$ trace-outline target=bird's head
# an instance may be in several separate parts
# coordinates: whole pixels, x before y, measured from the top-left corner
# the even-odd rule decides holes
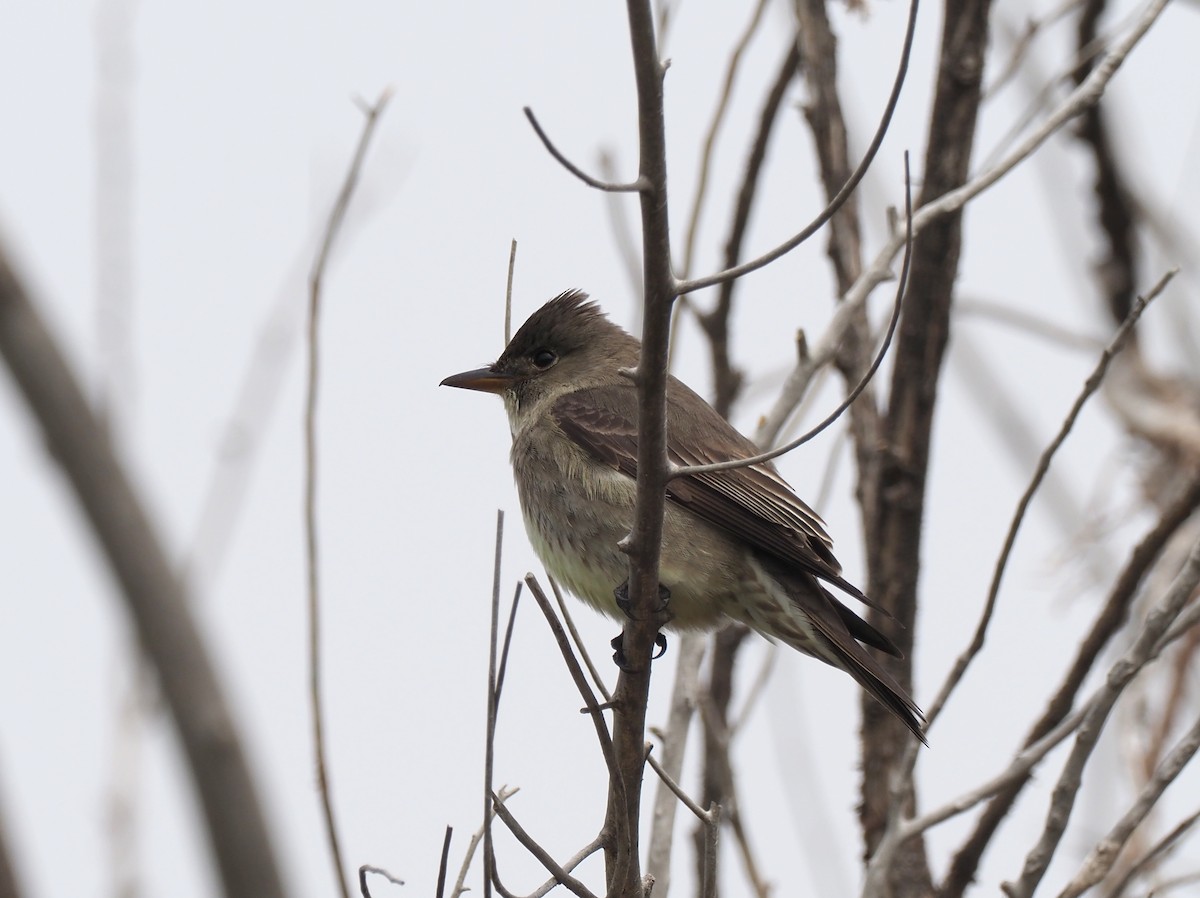
[[[608,319],[596,304],[588,301],[587,294],[573,290],[562,293],[544,305],[521,326],[497,361],[488,366],[454,375],[443,380],[442,385],[493,393],[503,396],[514,431],[519,425],[522,417],[543,400],[553,400],[566,393],[612,382],[618,369],[637,366],[640,350],[638,341]]]

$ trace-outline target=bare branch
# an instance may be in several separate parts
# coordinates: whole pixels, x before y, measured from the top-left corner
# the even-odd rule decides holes
[[[1134,326],[1149,303],[1160,295],[1175,275],[1174,270],[1163,276],[1146,294],[1135,302],[1128,316],[1105,349],[1068,413],[1055,437],[1042,454],[1030,482],[1020,500],[1009,527],[1000,555],[997,560],[982,614],[971,642],[958,659],[934,701],[930,704],[927,714],[928,724],[932,724],[961,680],[970,664],[982,649],[996,602],[1004,572],[1022,522],[1033,498],[1045,477],[1055,454],[1065,441],[1088,399],[1098,390],[1113,359],[1122,349],[1132,334]]]
[[[308,337],[309,354],[304,427],[305,467],[304,497],[309,626],[309,682],[316,775],[328,848],[342,898],[350,896],[335,818],[325,748],[321,685],[320,606],[317,527],[317,482],[316,420],[319,377],[319,330],[322,284],[326,266],[352,198],[375,127],[391,95],[389,88],[383,92],[373,106],[364,108],[365,121],[356,150],[328,220],[325,234],[311,271]]]
[[[383,877],[393,884],[400,886],[406,885],[404,881],[396,877],[385,869],[377,866],[364,864],[358,868],[358,877],[360,892],[363,898],[372,898],[370,890],[367,884],[367,874],[375,874]],[[441,898],[440,892],[437,898]]]
[[[702,824],[708,826],[713,824],[713,817],[711,811],[707,812],[698,805],[668,773],[662,765],[654,758],[653,754],[647,754],[647,762],[658,775],[660,779],[679,800],[685,806],[699,819]]]
[[[490,614],[489,655],[487,689],[483,810],[484,854],[484,897],[490,898],[492,883],[495,877],[493,840],[490,826],[494,807],[493,794],[495,743],[495,735],[497,724],[499,693],[497,688],[498,674],[498,639],[501,569],[505,512],[501,509],[497,510]]]
[[[607,192],[638,192],[644,189],[645,185],[641,179],[637,181],[624,183],[615,183],[601,180],[589,175],[565,157],[552,142],[539,123],[530,107],[523,107],[525,115],[546,149],[561,165],[587,185],[599,190]]]
[[[620,770],[614,750],[612,739],[604,720],[602,710],[572,649],[566,634],[541,586],[533,574],[527,574],[524,581],[534,597],[547,621],[570,673],[596,729],[597,737],[611,777],[615,777]]]
[[[793,41],[788,46],[787,51],[768,92],[762,108],[739,186],[728,237],[725,242],[722,264],[727,268],[736,265],[742,254],[742,248],[761,177],[765,167],[766,151],[788,87],[795,78],[800,64],[800,50]],[[724,417],[728,418],[742,385],[742,374],[731,364],[729,349],[729,321],[732,312],[734,291],[738,283],[735,279],[720,283],[717,299],[711,311],[695,315],[709,342],[714,384],[713,407]]]
[[[1158,653],[1164,636],[1200,583],[1200,541],[1196,541],[1186,562],[1166,593],[1147,618],[1130,649],[1110,670],[1096,702],[1083,720],[1074,745],[1052,793],[1051,802],[1041,837],[1028,854],[1020,878],[1014,883],[1006,883],[1001,887],[1010,898],[1028,898],[1039,884],[1065,830],[1085,767],[1116,700],[1138,671]]]
[[[708,639],[704,634],[686,631],[679,640],[675,676],[666,724],[661,735],[661,768],[676,782],[680,777],[686,752],[691,723],[696,706],[700,667],[704,657]],[[669,894],[677,803],[665,779],[656,794],[652,816],[652,824],[646,867],[656,877],[655,894],[660,898]]]
[[[1103,650],[1127,619],[1133,599],[1146,574],[1170,539],[1189,518],[1200,504],[1200,476],[1198,476],[1162,514],[1159,520],[1136,547],[1110,589],[1108,598],[1078,648],[1074,660],[1041,716],[1031,728],[1024,742],[1026,749],[1036,743],[1066,718],[1079,691]],[[973,831],[954,856],[940,890],[943,895],[959,895],[971,881],[986,846],[1027,780],[1022,779],[1013,782],[994,798],[976,823]],[[1176,628],[1185,622],[1186,611],[1165,638],[1169,639]]]
[[[802,230],[774,249],[752,260],[707,276],[680,281],[677,285],[677,294],[682,295],[737,278],[763,267],[793,250],[823,226],[837,211],[856,188],[870,166],[886,134],[905,79],[914,34],[918,4],[917,0],[910,0],[909,16],[899,65],[890,96],[875,134],[863,158],[843,187],[818,216]]]
[[[878,370],[890,346],[899,320],[902,303],[908,281],[910,252],[906,252],[893,306],[893,310],[885,336],[871,365],[856,385],[830,414],[818,424],[796,439],[766,452],[746,458],[701,465],[671,466],[668,473],[668,479],[727,470],[760,464],[785,454],[816,437],[836,421],[853,403],[868,385]],[[906,214],[908,245],[911,250],[912,224],[911,195],[907,189],[909,183],[907,159],[907,153],[905,158],[907,216]]]
[[[723,124],[738,71],[744,54],[761,23],[767,0],[758,0],[752,12],[751,17],[729,56],[720,96],[715,107],[710,124],[704,139],[698,170],[698,177],[684,245],[682,271],[684,277],[690,272],[698,233],[712,165],[712,156],[717,137]],[[657,885],[661,888],[661,881]]]
[[[604,699],[605,703],[611,703],[612,697],[594,664],[576,627],[560,588],[556,581],[547,574],[559,611],[570,635],[573,646],[587,668],[592,681]]]
[[[449,853],[453,829],[449,824],[446,828],[443,845],[440,858],[439,869],[436,891],[436,898],[444,898],[445,887],[448,864]]]
[[[482,841],[495,813],[494,809],[489,807],[487,820],[471,837],[453,889],[450,898],[460,898],[469,888],[464,884],[475,852]],[[515,787],[502,786],[499,792],[502,801],[505,801],[520,790]],[[571,869],[570,864],[567,869]]]
[[[47,451],[69,482],[117,583],[142,647],[155,670],[186,758],[198,806],[203,810],[206,832],[225,895],[281,898],[284,892],[272,844],[238,731],[207,648],[189,608],[190,593],[169,557],[114,445],[4,251],[0,247],[0,352],[43,435]]]
[[[700,893],[701,898],[716,898],[718,885],[717,868],[719,856],[718,851],[720,828],[720,806],[714,802],[707,812],[709,819],[706,821]]]
[[[1167,787],[1172,783],[1200,747],[1200,717],[1189,731],[1163,760],[1139,794],[1136,801],[1104,838],[1092,848],[1077,874],[1059,894],[1058,898],[1076,898],[1104,878],[1110,871],[1119,853],[1137,827],[1141,824]]]
[[[493,799],[496,813],[522,845],[539,861],[558,883],[564,886],[579,898],[597,898],[581,881],[571,875],[553,859],[551,855],[521,827],[498,795],[494,795]]]
[[[508,345],[511,340],[511,326],[512,294],[517,246],[517,242],[515,238],[511,240],[506,282],[504,332],[504,345]]]
[[[1083,352],[1100,351],[1106,342],[1098,337],[1080,333],[1076,327],[1059,324],[1045,317],[1023,311],[999,301],[960,298],[956,303],[954,312],[956,316],[985,318],[1013,328],[1027,334],[1041,338],[1057,346]]]
[[[1135,863],[1131,867],[1108,893],[1107,898],[1120,898],[1131,883],[1176,848],[1183,838],[1189,835],[1196,823],[1200,821],[1200,810],[1183,820],[1153,846]]]
[[[1026,159],[1050,137],[1090,105],[1097,102],[1111,79],[1132,49],[1141,39],[1165,7],[1167,0],[1151,0],[1135,19],[1130,31],[1108,51],[1083,84],[1068,95],[1041,124],[995,165],[989,166],[962,186],[920,206],[914,214],[912,226],[914,237],[942,216],[955,213],[968,202],[993,185]],[[761,430],[768,443],[774,440],[814,373],[834,358],[858,310],[875,287],[891,277],[891,262],[906,244],[904,234],[895,233],[844,297],[820,342],[810,347],[806,359],[791,374],[780,397]]]
[[[627,621],[621,639],[627,665],[619,675],[614,695],[613,745],[618,767],[616,776],[611,776],[605,830],[613,839],[606,847],[607,892],[629,898],[643,894],[647,887],[641,876],[639,851],[640,801],[644,767],[645,720],[650,678],[650,658],[657,632],[667,617],[657,606],[667,464],[666,441],[666,394],[671,305],[678,293],[672,272],[668,208],[663,83],[666,67],[659,61],[649,0],[626,0],[638,106],[640,207],[642,223],[643,295],[642,350],[634,378],[638,394],[636,499],[632,532],[620,545],[630,558],[628,587],[633,619]]]

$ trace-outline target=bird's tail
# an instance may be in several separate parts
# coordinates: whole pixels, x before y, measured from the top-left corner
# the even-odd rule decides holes
[[[873,697],[896,716],[924,744],[928,744],[924,731],[924,714],[903,687],[861,643],[902,658],[900,650],[885,636],[842,604],[810,574],[800,574],[760,557],[760,562],[772,581],[786,593],[791,620],[780,626],[778,619],[765,631],[795,648],[820,659],[848,673]]]

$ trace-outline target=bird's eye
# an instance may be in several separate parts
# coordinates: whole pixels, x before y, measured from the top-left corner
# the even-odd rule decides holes
[[[533,353],[532,358],[533,364],[539,369],[547,369],[557,361],[557,357],[555,353],[547,349],[539,349]]]

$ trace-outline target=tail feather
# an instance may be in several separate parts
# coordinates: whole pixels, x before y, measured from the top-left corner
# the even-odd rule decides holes
[[[901,651],[885,636],[842,604],[811,575],[787,568],[772,559],[760,558],[759,562],[774,585],[785,593],[794,619],[802,619],[802,626],[774,627],[771,635],[850,674],[862,688],[891,712],[924,744],[928,744],[924,731],[924,716],[920,709],[900,684],[859,642],[901,658]]]

